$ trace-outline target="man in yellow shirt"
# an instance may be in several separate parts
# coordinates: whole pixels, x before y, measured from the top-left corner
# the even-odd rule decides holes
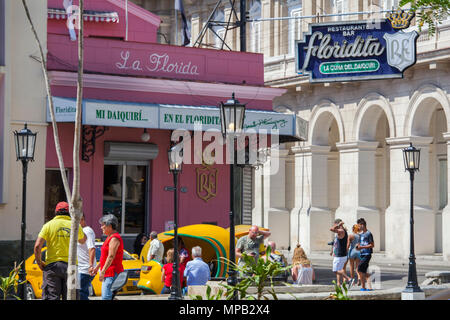
[[[61,295],[64,301],[67,297],[67,272],[71,226],[71,218],[69,212],[69,206],[67,202],[59,202],[56,207],[55,212],[56,216],[50,221],[45,224],[42,228],[35,243],[34,252],[36,263],[43,272],[42,296],[44,300],[59,300]],[[86,242],[86,237],[80,225],[78,233],[78,242],[82,244]],[[45,263],[41,258],[41,252],[45,242],[47,247]]]

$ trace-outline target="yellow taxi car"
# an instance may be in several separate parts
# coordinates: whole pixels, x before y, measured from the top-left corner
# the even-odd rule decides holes
[[[191,252],[192,247],[199,246],[202,248],[202,258],[210,267],[212,279],[226,279],[229,265],[227,259],[223,259],[229,257],[229,245],[230,237],[229,228],[225,229],[219,226],[204,224],[195,224],[178,228],[178,235],[183,241],[188,252]],[[161,279],[163,265],[155,260],[147,261],[147,255],[150,245],[151,239],[144,246],[141,252],[140,259],[143,262],[140,277],[138,284],[138,288],[142,289],[144,293],[156,294],[160,293],[164,285]],[[158,233],[158,238],[164,246],[164,254],[173,246],[174,230]],[[235,243],[241,237],[249,234],[250,225],[235,225]],[[261,243],[260,250],[261,257],[265,255],[266,251],[265,245]],[[260,230],[269,231],[266,227]]]
[[[43,275],[36,263],[34,253],[25,261],[26,277],[26,290],[27,300],[42,298],[42,289]],[[121,290],[118,294],[140,294],[141,290],[137,286],[140,276],[142,262],[138,259],[137,255],[133,255],[124,250],[123,259],[122,263],[125,270],[128,271],[128,280],[126,285]],[[101,291],[102,283],[98,280],[99,275],[97,273],[92,282],[90,293],[90,295],[101,296]],[[97,263],[100,259],[102,242],[96,242],[96,255]],[[42,250],[42,261],[45,261],[46,246]]]

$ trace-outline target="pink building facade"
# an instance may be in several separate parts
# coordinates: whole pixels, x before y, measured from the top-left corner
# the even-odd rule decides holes
[[[123,0],[87,1],[84,46],[83,133],[81,171],[81,190],[84,211],[88,222],[95,230],[97,237],[101,235],[98,220],[103,214],[114,213],[121,221],[121,232],[125,237],[134,238],[138,233],[171,229],[173,221],[173,193],[164,189],[174,183],[169,171],[167,151],[170,145],[173,130],[182,128],[191,133],[193,141],[211,129],[220,130],[219,104],[231,98],[232,92],[241,103],[246,103],[246,126],[257,130],[278,128],[284,136],[295,136],[295,116],[278,114],[272,111],[272,99],[283,94],[286,90],[264,87],[263,56],[258,54],[162,45],[155,42],[160,20],[157,16],[129,2],[127,12],[123,6]],[[61,1],[48,0],[48,64],[64,160],[70,180],[71,176],[76,89],[77,42],[70,40],[65,15],[55,16],[62,10]],[[226,228],[229,224],[230,196],[230,167],[228,163],[207,165],[202,163],[184,164],[179,184],[188,191],[179,195],[179,226],[200,223],[213,223]],[[60,187],[58,166],[51,125],[47,129],[46,174],[46,205],[47,211],[64,196]],[[150,139],[145,139],[144,131],[150,135]],[[210,142],[202,142],[204,148]]]

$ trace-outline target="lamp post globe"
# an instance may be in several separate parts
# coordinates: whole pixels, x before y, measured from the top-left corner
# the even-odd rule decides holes
[[[404,160],[405,170],[410,171],[418,171],[420,166],[420,149],[415,148],[412,144],[411,142],[409,146],[403,149],[403,156]]]
[[[172,173],[181,173],[182,169],[183,161],[183,153],[181,149],[181,145],[177,144],[179,145],[172,146],[168,151],[168,159],[169,171]]]
[[[34,161],[34,156],[37,133],[32,132],[31,130],[27,128],[27,124],[25,122],[24,128],[19,131],[14,131],[14,136],[16,155],[16,160],[22,162],[23,175],[22,188],[22,210],[21,233],[21,268],[19,272],[19,281],[21,284],[19,287],[19,296],[22,300],[26,300],[25,279],[26,281],[25,262],[25,240],[26,230],[26,187],[27,177],[28,161]]]
[[[229,134],[234,134],[238,133],[242,131],[244,126],[245,110],[245,104],[241,104],[235,97],[235,93],[232,93],[232,98],[225,102],[221,102],[220,106],[221,126],[222,135],[225,137]]]
[[[141,136],[141,140],[144,142],[148,142],[149,141],[151,137],[149,133],[148,133],[146,128],[144,128],[144,131]]]
[[[241,104],[235,97],[235,93],[232,93],[232,98],[225,102],[221,102],[220,106],[221,128],[222,134],[225,140],[230,136],[234,155],[234,159],[230,166],[230,204],[229,221],[230,229],[229,252],[230,252],[229,257],[230,264],[228,268],[228,275],[227,284],[234,287],[237,283],[236,271],[232,267],[232,263],[235,263],[236,258],[235,253],[235,215],[234,192],[234,173],[237,160],[237,153],[234,151],[237,134],[243,131],[245,115],[245,104]],[[238,298],[237,291],[235,291],[233,297],[236,301]]]
[[[25,122],[24,128],[19,131],[14,131],[15,140],[16,160],[26,161],[26,162],[30,161],[34,161],[35,144],[36,140],[37,133],[33,133],[30,129],[27,128],[27,124]]]

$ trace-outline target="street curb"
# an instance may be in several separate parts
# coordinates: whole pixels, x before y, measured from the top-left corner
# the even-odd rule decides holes
[[[395,288],[380,290],[376,290],[368,292],[352,291],[348,291],[348,296],[353,300],[401,300],[401,294],[405,287],[397,287]],[[309,292],[301,293],[281,293],[277,294],[278,300],[326,300],[330,295],[330,293],[334,293],[334,288],[331,290],[326,290],[325,286],[320,286],[320,290],[325,290],[322,292],[317,292],[313,293]],[[137,295],[128,296],[122,295],[124,296],[116,296],[116,300],[168,300],[168,295],[143,295],[135,296]],[[440,285],[435,285],[420,287],[425,293],[426,298],[436,294],[445,290],[450,290],[450,284],[444,284]],[[312,286],[298,287],[295,289],[311,289],[314,285]],[[182,299],[192,301],[189,296],[184,296]],[[96,297],[91,300],[100,300],[102,297]],[[274,299],[268,294],[269,301]]]
[[[450,261],[444,260],[442,255],[416,255],[416,263],[425,266],[446,267],[450,267]],[[386,257],[386,253],[379,253],[377,252],[372,254],[371,263],[380,264],[386,264],[399,267],[403,266],[407,266],[409,262],[408,258],[394,258]],[[333,258],[328,251],[317,251],[309,253],[308,257],[314,265],[314,260],[328,261],[332,262]],[[293,251],[280,250],[285,256],[289,263],[291,263]]]
[[[401,293],[406,288],[400,287],[390,289],[382,290],[376,290],[368,292],[352,291],[348,291],[348,297],[354,300],[401,300]],[[278,294],[277,297],[280,300],[324,300],[329,297],[331,292],[321,292],[319,293],[304,293],[282,294]],[[420,288],[425,292],[425,296],[428,297],[433,295],[441,291],[450,289],[450,284],[444,284],[440,285],[427,286]]]

